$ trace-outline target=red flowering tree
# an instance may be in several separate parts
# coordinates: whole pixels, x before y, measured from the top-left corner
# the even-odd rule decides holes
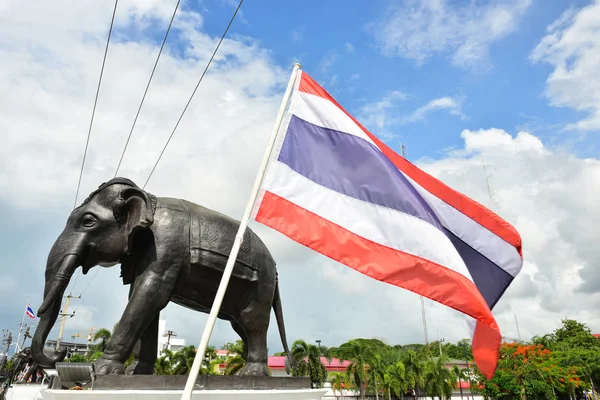
[[[529,400],[536,399],[554,399],[567,398],[583,385],[579,376],[577,367],[562,367],[552,352],[540,345],[523,345],[516,343],[508,343],[501,346],[497,372],[489,382],[476,368],[475,372],[481,384],[478,390],[486,399],[502,399],[506,400],[513,399]]]

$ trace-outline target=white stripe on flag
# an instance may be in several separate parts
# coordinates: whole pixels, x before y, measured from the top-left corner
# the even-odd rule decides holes
[[[405,174],[404,174],[411,184],[428,203],[437,215],[444,226],[457,237],[486,257],[495,264],[514,277],[518,274],[522,266],[522,259],[515,247],[507,242],[445,202],[432,194],[418,184]]]
[[[263,188],[313,213],[373,242],[428,260],[455,271],[473,281],[464,262],[450,241],[444,233],[426,221],[408,214],[351,197],[322,186],[297,173],[281,162],[274,161],[271,165],[268,173],[263,182]]]
[[[380,149],[375,144],[355,122],[339,108],[329,100],[315,95],[303,92],[296,92],[292,100],[290,107],[290,111],[298,117],[312,124],[325,128],[335,130],[359,137],[372,144],[375,148]]]

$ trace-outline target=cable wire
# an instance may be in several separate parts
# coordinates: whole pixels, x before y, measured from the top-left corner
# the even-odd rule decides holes
[[[160,58],[167,39],[169,33],[180,3],[180,0],[178,0],[176,4],[175,9],[171,18],[168,28],[166,32],[160,49],[147,85],[139,106],[128,137],[120,159],[115,172],[114,177],[116,177],[118,173],[120,167],[126,151],[131,137],[139,115],[147,93]]]
[[[119,0],[115,0],[115,3],[110,26],[109,32],[104,55],[98,84],[94,104],[92,114],[87,137],[81,169],[73,208],[75,209],[77,205],[77,200],[84,168],[88,146],[96,108],[101,83],[108,49],[113,28],[114,22],[118,1]]]
[[[181,0],[178,0],[176,4],[175,8],[161,46],[151,74],[144,93],[141,101],[127,140],[121,156],[121,158],[116,169],[114,177],[116,177],[125,153],[136,123],[147,93],[155,71],[164,47],[169,33],[171,28]],[[81,297],[87,291],[91,284],[94,280],[100,269],[98,268],[80,295]],[[75,312],[77,309],[75,307]]]
[[[92,112],[88,133],[86,141],[82,163],[80,171],[78,183],[73,208],[74,210],[77,206],[77,202],[78,196],[80,189],[81,184],[82,176],[84,169],[89,142],[98,98],[106,60],[108,49],[113,28],[116,11],[118,3],[118,0],[115,0],[115,3],[112,16],[106,45],[103,60],[99,79]],[[80,273],[78,269],[72,288],[74,288]]]
[[[220,46],[233,22],[244,0],[240,0],[240,1],[226,28],[219,41],[201,76],[185,107],[168,139],[150,173],[146,181],[143,186],[143,190],[148,183],[165,151],[178,126],[184,115],[196,92],[215,56]]]

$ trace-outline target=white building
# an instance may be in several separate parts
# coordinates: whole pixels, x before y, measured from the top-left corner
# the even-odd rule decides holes
[[[165,349],[168,349],[174,352],[176,352],[180,350],[186,346],[185,339],[176,337],[176,333],[166,329],[166,320],[164,319],[159,319],[158,342],[158,357],[162,356],[161,352]]]

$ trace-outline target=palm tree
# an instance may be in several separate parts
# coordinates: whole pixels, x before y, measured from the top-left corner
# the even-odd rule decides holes
[[[156,359],[154,370],[154,375],[172,375],[173,368],[173,364],[174,352],[169,349],[165,349],[160,353],[164,355]]]
[[[361,399],[364,400],[365,392],[368,379],[369,361],[373,354],[372,347],[362,341],[354,339],[343,344],[339,347],[332,350],[335,355],[341,359],[350,361],[350,364],[348,365],[346,370],[347,382],[353,382],[359,389]]]
[[[345,386],[344,381],[344,375],[338,372],[332,372],[329,376],[329,378],[328,378],[335,396],[338,397],[336,392],[339,391],[341,396],[343,394],[341,389]]]
[[[430,359],[426,365],[424,378],[426,391],[432,398],[436,396],[441,400],[443,398],[450,399],[453,391],[457,383],[457,376],[449,369],[445,365],[447,358],[443,356],[437,358],[435,361]]]
[[[104,352],[106,347],[107,342],[111,336],[111,332],[107,329],[105,328],[101,328],[94,334],[93,341],[95,342],[99,340],[103,341],[95,346],[94,347],[94,352],[99,351]]]
[[[408,350],[405,354],[404,360],[403,362],[405,367],[406,375],[406,383],[409,389],[414,389],[416,393],[423,387],[424,383],[424,363],[418,358],[417,353],[413,350]]]
[[[308,343],[301,339],[297,339],[292,345],[291,351],[292,355],[296,361],[297,366],[292,371],[292,376],[309,376],[312,387],[321,388],[327,377],[327,370],[321,361],[321,355],[324,353],[328,361],[331,361],[331,357],[329,354],[329,350],[325,347],[321,347]]]
[[[188,374],[194,361],[196,355],[196,351],[195,346],[191,345],[185,347],[173,354],[171,359],[173,364],[172,371],[171,375],[184,375]]]
[[[229,345],[228,349],[230,353],[234,353],[236,355],[229,358],[226,363],[225,375],[233,375],[240,371],[246,364],[246,350],[244,344],[242,340],[239,340],[234,343]]]
[[[459,387],[461,398],[462,399],[463,399],[463,395],[462,382],[463,379],[466,379],[466,375],[463,370],[456,365],[454,365],[452,369],[453,372],[456,376],[458,380]]]
[[[393,364],[388,364],[385,369],[383,376],[383,386],[386,391],[388,395],[388,399],[391,399],[392,391],[396,397],[403,398],[405,391],[406,393],[407,388],[405,376],[406,375],[405,370],[404,364],[400,361]]]
[[[368,373],[374,385],[375,389],[375,395],[377,400],[379,400],[379,383],[383,382],[384,379],[385,369],[384,363],[383,363],[381,354],[374,354],[369,361],[369,365],[370,367]]]

